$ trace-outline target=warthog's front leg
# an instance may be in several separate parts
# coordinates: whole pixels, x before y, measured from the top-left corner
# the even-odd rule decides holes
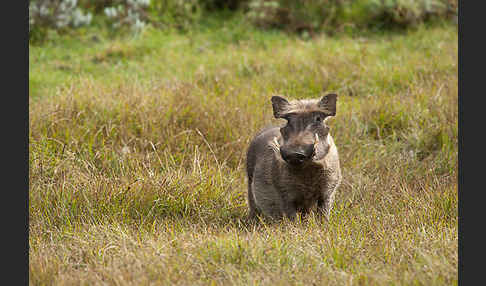
[[[297,210],[295,205],[296,204],[288,203],[284,211],[285,214],[290,220],[294,220],[296,217]]]
[[[331,211],[333,206],[336,191],[341,183],[342,178],[339,169],[338,170],[333,179],[327,178],[326,183],[325,181],[324,186],[321,190],[321,193],[318,199],[317,204],[318,213],[319,213],[325,216],[326,220],[329,220]]]
[[[317,202],[317,205],[318,213],[324,216],[326,220],[329,220],[331,211],[333,206],[335,194],[334,190],[333,192],[329,193],[322,193]]]

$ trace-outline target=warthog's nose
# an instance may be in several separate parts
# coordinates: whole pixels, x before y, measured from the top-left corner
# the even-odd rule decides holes
[[[297,165],[302,163],[311,159],[314,154],[315,149],[314,148],[314,144],[310,144],[308,145],[299,146],[296,148],[287,148],[281,147],[280,150],[283,159],[290,164]]]

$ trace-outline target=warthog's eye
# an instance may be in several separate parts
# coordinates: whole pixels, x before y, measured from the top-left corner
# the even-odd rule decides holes
[[[323,119],[323,116],[319,114],[316,114],[314,117],[315,122],[317,123],[321,123]]]

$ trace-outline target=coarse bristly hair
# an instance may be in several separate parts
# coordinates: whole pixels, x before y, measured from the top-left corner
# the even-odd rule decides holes
[[[300,100],[295,100],[289,101],[289,103],[284,110],[281,111],[281,115],[293,113],[310,112],[317,111],[322,111],[322,107],[319,106],[319,99],[302,99]]]

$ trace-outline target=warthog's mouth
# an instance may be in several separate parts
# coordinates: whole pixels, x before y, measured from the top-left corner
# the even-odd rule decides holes
[[[317,150],[321,149],[319,147],[320,139],[317,133],[315,133],[314,147],[314,151],[310,160],[300,160],[297,162],[292,162],[291,161],[292,165],[297,165],[295,166],[301,165],[307,162],[311,162],[319,160]],[[275,153],[276,159],[281,161],[285,163],[290,163],[283,159],[283,158],[280,151],[280,144],[278,141],[277,137],[274,137],[272,141],[269,144],[269,145]]]

